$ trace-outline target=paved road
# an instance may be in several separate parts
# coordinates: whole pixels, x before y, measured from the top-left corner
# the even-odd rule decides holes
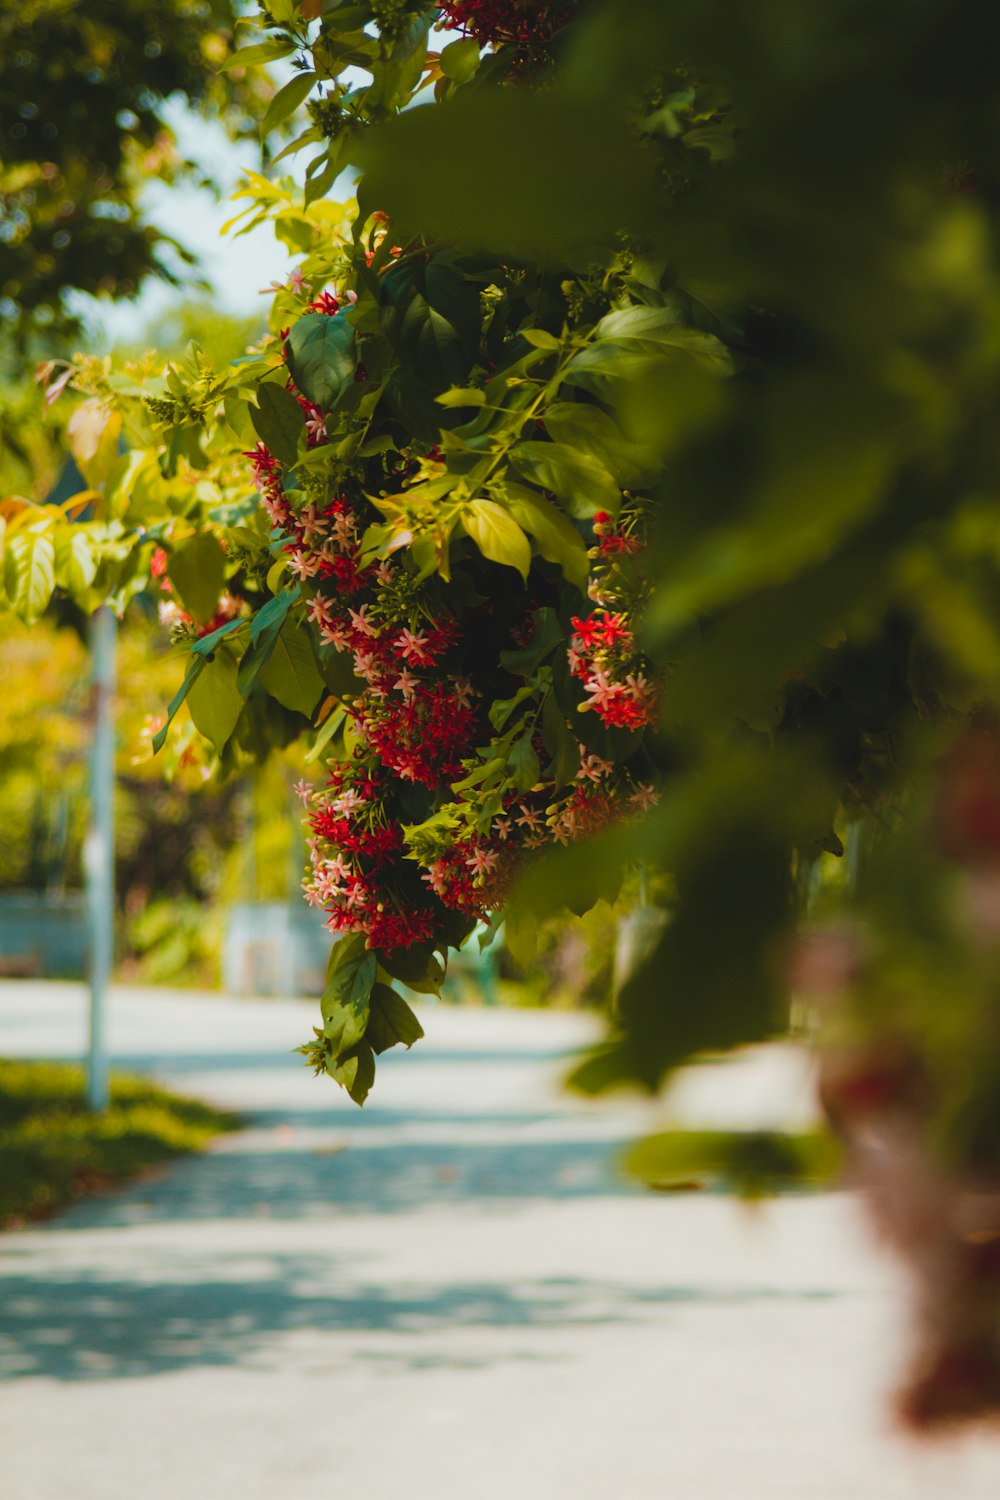
[[[312,1005],[120,990],[113,1001],[111,1036],[120,1061],[253,1115],[251,1128],[207,1155],[121,1193],[87,1201],[51,1225],[4,1236],[0,1248],[0,1500],[394,1500],[930,1500],[997,1500],[1000,1451],[977,1441],[919,1458],[886,1430],[884,1398],[898,1341],[897,1296],[889,1268],[873,1253],[848,1194],[787,1198],[753,1215],[723,1196],[650,1196],[624,1182],[614,1162],[622,1143],[652,1122],[646,1105],[589,1106],[567,1100],[556,1087],[568,1055],[590,1032],[586,1017],[424,1007],[427,1040],[410,1054],[385,1058],[371,1104],[361,1113],[289,1053],[312,1024]],[[800,1059],[768,1052],[685,1079],[666,1112],[690,1120],[799,1121],[811,1108]],[[75,986],[0,984],[0,1054],[71,1056],[82,1046],[83,993]]]

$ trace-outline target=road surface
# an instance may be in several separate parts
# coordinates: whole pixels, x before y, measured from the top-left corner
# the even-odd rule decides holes
[[[118,990],[111,1009],[111,1041],[120,1062],[250,1115],[247,1131],[128,1190],[84,1201],[53,1223],[0,1236],[0,1500],[487,1500],[995,1500],[1000,1490],[1000,1447],[978,1440],[919,1455],[892,1434],[885,1412],[901,1330],[900,1291],[845,1193],[794,1196],[752,1213],[722,1194],[652,1196],[624,1180],[616,1163],[623,1144],[667,1117],[698,1123],[800,1124],[811,1112],[808,1077],[795,1054],[767,1052],[688,1077],[665,1106],[627,1100],[595,1106],[568,1099],[557,1087],[571,1054],[593,1031],[587,1016],[424,1006],[427,1038],[410,1053],[383,1058],[374,1095],[362,1113],[291,1053],[314,1021],[313,1004]],[[82,1050],[85,996],[78,985],[0,984],[0,1055],[71,1057]]]

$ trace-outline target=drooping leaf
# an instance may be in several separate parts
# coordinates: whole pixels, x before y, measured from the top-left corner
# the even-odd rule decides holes
[[[532,744],[532,735],[527,733],[514,742],[508,756],[508,769],[512,779],[519,790],[528,791],[538,783],[540,775],[540,767],[539,758]]]
[[[235,657],[229,648],[223,644],[217,649],[212,660],[203,659],[204,669],[192,684],[188,693],[188,707],[196,727],[213,745],[220,754],[233,732],[245,703],[237,687],[237,665]]]
[[[352,1100],[360,1106],[364,1103],[374,1082],[375,1074],[374,1054],[371,1047],[362,1041],[351,1052],[341,1055],[338,1061],[331,1059],[327,1066],[328,1075],[346,1089]]]
[[[435,994],[439,993],[445,977],[445,970],[431,943],[417,943],[405,948],[398,948],[386,953],[379,953],[379,964],[391,976],[399,980],[407,987],[420,993]]]
[[[353,934],[341,938],[334,943],[327,965],[325,986],[321,1004],[325,1035],[330,1041],[335,1056],[354,1047],[363,1038],[368,1023],[371,994],[376,975],[376,957],[367,947],[363,935]]]
[[[589,402],[577,401],[561,401],[552,404],[545,412],[545,427],[553,442],[587,454],[601,464],[622,487],[634,487],[649,483],[657,474],[657,467],[651,455],[645,455],[640,447],[626,439],[614,419],[599,407]]]
[[[238,676],[238,686],[243,698],[248,697],[272,654],[280,631],[298,591],[296,586],[292,586],[283,590],[263,606],[252,619],[250,630],[251,637],[250,644],[241,661]]]
[[[376,983],[371,994],[371,1009],[365,1039],[377,1055],[400,1043],[409,1048],[424,1035],[424,1030],[411,1008],[393,988],[382,983]]]

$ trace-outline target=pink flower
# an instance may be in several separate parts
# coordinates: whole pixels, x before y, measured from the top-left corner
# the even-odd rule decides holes
[[[306,579],[315,575],[318,570],[318,563],[315,558],[304,552],[299,547],[290,547],[288,551],[288,567],[290,572],[300,579]]]
[[[583,684],[588,696],[588,702],[580,706],[586,708],[592,708],[599,711],[607,708],[614,704],[623,694],[625,690],[621,684],[610,682],[605,672],[597,671]]]
[[[398,653],[411,665],[425,665],[429,658],[427,653],[428,637],[424,632],[412,632],[408,629],[403,629],[395,638],[393,644]]]
[[[334,645],[338,651],[344,651],[350,648],[351,642],[347,627],[341,622],[335,621],[328,623],[324,621],[320,627],[320,638],[325,643]]]
[[[379,635],[379,626],[369,618],[368,613],[370,606],[365,603],[359,610],[349,609],[348,612],[352,626],[356,631],[373,638]]]
[[[475,876],[481,877],[491,872],[496,866],[498,857],[496,853],[487,849],[479,848],[466,857],[464,862],[467,868],[473,871]]]
[[[420,679],[409,672],[408,668],[404,667],[401,672],[399,677],[393,684],[394,689],[402,692],[406,702],[411,702],[419,685]]]
[[[594,754],[587,753],[584,746],[580,745],[581,764],[576,776],[576,780],[586,780],[597,781],[613,772],[614,768],[613,763],[602,759]]]
[[[325,596],[317,594],[307,603],[306,612],[309,618],[317,625],[328,625],[332,624],[331,603]]]
[[[324,417],[320,411],[316,410],[306,415],[306,428],[308,437],[314,440],[325,440],[327,436]]]
[[[466,678],[459,679],[455,678],[453,682],[453,693],[454,701],[462,708],[470,708],[472,704],[473,687],[471,681]]]

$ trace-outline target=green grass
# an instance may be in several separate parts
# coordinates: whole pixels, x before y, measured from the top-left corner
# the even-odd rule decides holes
[[[127,1075],[114,1075],[111,1084],[111,1104],[105,1115],[91,1115],[86,1106],[83,1068],[65,1064],[0,1061],[0,1228],[11,1228],[29,1219],[44,1217],[89,1191],[123,1182],[162,1162],[202,1149],[217,1133],[240,1128],[239,1118],[197,1101],[169,1093],[143,1079]]]

